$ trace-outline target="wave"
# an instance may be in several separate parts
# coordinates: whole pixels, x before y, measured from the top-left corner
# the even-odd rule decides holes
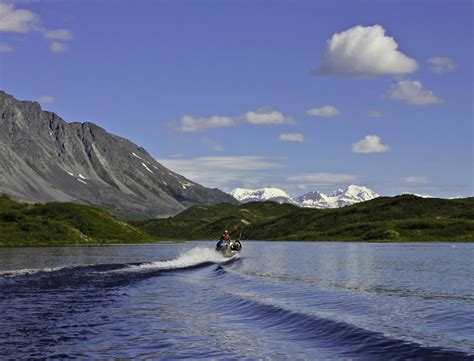
[[[33,269],[25,269],[0,271],[0,278],[12,278],[26,276],[38,275],[44,273],[54,273],[52,272],[83,274],[91,271],[97,273],[139,272],[160,271],[170,271],[176,269],[183,269],[201,267],[214,264],[223,264],[231,262],[238,258],[238,255],[227,258],[214,250],[209,248],[196,247],[173,259],[169,260],[143,263],[123,264],[104,264],[86,265],[68,266],[48,267]]]
[[[233,261],[240,256],[236,255],[227,259],[221,254],[210,248],[194,247],[196,248],[191,249],[174,259],[170,260],[153,262],[134,265],[130,265],[122,270],[116,270],[119,271],[131,272],[152,271],[183,269],[201,267],[213,264],[224,264]]]
[[[214,306],[221,312],[238,315],[242,322],[258,323],[259,327],[281,335],[282,339],[298,342],[312,342],[314,346],[336,350],[341,350],[338,356],[359,359],[387,359],[398,360],[415,359],[423,360],[427,359],[434,360],[474,360],[474,355],[459,350],[426,344],[421,344],[416,342],[398,338],[383,333],[358,326],[351,323],[306,313],[302,310],[295,310],[267,297],[256,299],[254,294],[241,294],[233,292],[226,292],[231,299]],[[220,273],[228,271],[219,268]]]
[[[17,277],[19,276],[32,275],[38,273],[45,273],[57,271],[68,267],[66,266],[62,266],[60,267],[49,267],[34,269],[28,269],[10,270],[0,271],[0,277],[7,278]]]

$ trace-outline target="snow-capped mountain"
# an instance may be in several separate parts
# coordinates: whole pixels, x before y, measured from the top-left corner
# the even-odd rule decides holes
[[[346,188],[337,190],[329,194],[326,194],[316,191],[308,193],[296,198],[295,200],[301,207],[318,208],[337,208],[353,204],[370,200],[378,197],[379,195],[366,187],[351,185]]]
[[[273,199],[285,199],[292,200],[288,193],[278,188],[269,188],[265,187],[265,188],[255,190],[242,188],[236,188],[229,193],[239,201],[243,203],[249,202],[260,201],[265,201]]]
[[[241,202],[264,201],[270,200],[279,203],[290,203],[301,207],[312,208],[337,208],[353,204],[370,200],[378,197],[379,195],[368,188],[361,186],[351,185],[343,189],[339,189],[331,193],[327,194],[317,191],[310,192],[295,198],[291,198],[285,191],[277,188],[264,188],[255,190],[238,188],[234,189],[230,194],[235,198]]]

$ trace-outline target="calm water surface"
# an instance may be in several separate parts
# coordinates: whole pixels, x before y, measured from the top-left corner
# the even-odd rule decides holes
[[[370,360],[405,359],[474,360],[474,244],[439,244],[289,243],[245,242],[240,257],[227,261],[213,251],[214,242],[190,242],[185,244],[0,249],[0,356],[13,359],[36,358],[120,358],[307,359],[353,359]]]

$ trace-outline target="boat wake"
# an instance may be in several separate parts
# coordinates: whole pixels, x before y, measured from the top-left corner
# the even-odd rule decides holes
[[[139,264],[140,265],[131,265],[121,270],[117,270],[114,272],[135,272],[150,271],[169,270],[193,268],[207,266],[213,264],[224,264],[232,261],[239,257],[238,255],[228,258],[225,257],[221,254],[212,249],[199,247],[196,247],[186,252],[174,259],[170,260]]]

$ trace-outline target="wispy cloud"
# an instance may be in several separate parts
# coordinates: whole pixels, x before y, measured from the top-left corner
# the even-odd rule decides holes
[[[377,153],[386,152],[389,150],[389,146],[381,143],[381,138],[375,135],[368,135],[352,145],[352,152],[357,153]]]
[[[417,62],[402,53],[398,49],[398,45],[393,38],[385,35],[385,30],[381,25],[367,26],[358,25],[342,32],[333,34],[330,40],[328,40],[326,49],[320,67],[314,70],[314,74],[319,75],[352,76],[366,76],[370,77],[382,75],[397,75],[410,73],[415,71],[419,68]]]
[[[389,95],[391,99],[404,102],[408,104],[415,105],[425,105],[438,104],[442,102],[442,99],[434,95],[432,91],[424,88],[423,87],[420,81],[406,80],[402,80],[392,86],[389,92]]]
[[[408,177],[403,177],[401,178],[402,182],[410,184],[426,184],[430,181],[429,180],[427,177],[421,176],[406,176]]]
[[[204,131],[209,129],[234,126],[238,124],[246,123],[254,125],[268,125],[289,124],[294,123],[294,118],[285,115],[281,112],[268,107],[258,108],[256,111],[249,111],[242,115],[234,117],[230,116],[215,115],[208,117],[194,117],[190,115],[184,115],[180,120],[179,125],[175,129],[182,132],[195,132]]]
[[[431,71],[435,73],[440,74],[448,72],[452,72],[456,70],[457,66],[457,65],[453,59],[446,57],[435,56],[437,57],[428,58],[427,62],[430,66]]]
[[[279,139],[280,141],[293,142],[303,142],[304,140],[304,135],[300,133],[284,133],[279,135]]]
[[[55,99],[54,98],[53,96],[45,95],[41,96],[36,100],[40,103],[44,104],[48,104],[53,103]]]
[[[273,158],[258,156],[208,156],[185,159],[178,159],[174,158],[162,159],[157,160],[170,169],[194,181],[207,186],[229,190],[235,187],[257,187],[271,180],[271,171],[280,170],[285,166]]]
[[[383,113],[379,111],[375,110],[371,110],[373,111],[369,111],[368,116],[374,118],[378,118],[383,117]]]
[[[73,34],[67,29],[57,29],[55,30],[44,30],[43,35],[47,38],[53,40],[60,40],[65,41],[72,40],[73,38]]]
[[[362,178],[360,175],[340,173],[328,173],[322,172],[320,173],[310,173],[300,174],[292,176],[287,177],[287,181],[297,183],[299,188],[305,188],[321,186],[347,185],[349,184],[358,182]]]
[[[323,117],[333,117],[341,114],[341,113],[336,107],[329,105],[327,105],[322,107],[316,108],[312,108],[307,111],[306,114],[310,116]]]

